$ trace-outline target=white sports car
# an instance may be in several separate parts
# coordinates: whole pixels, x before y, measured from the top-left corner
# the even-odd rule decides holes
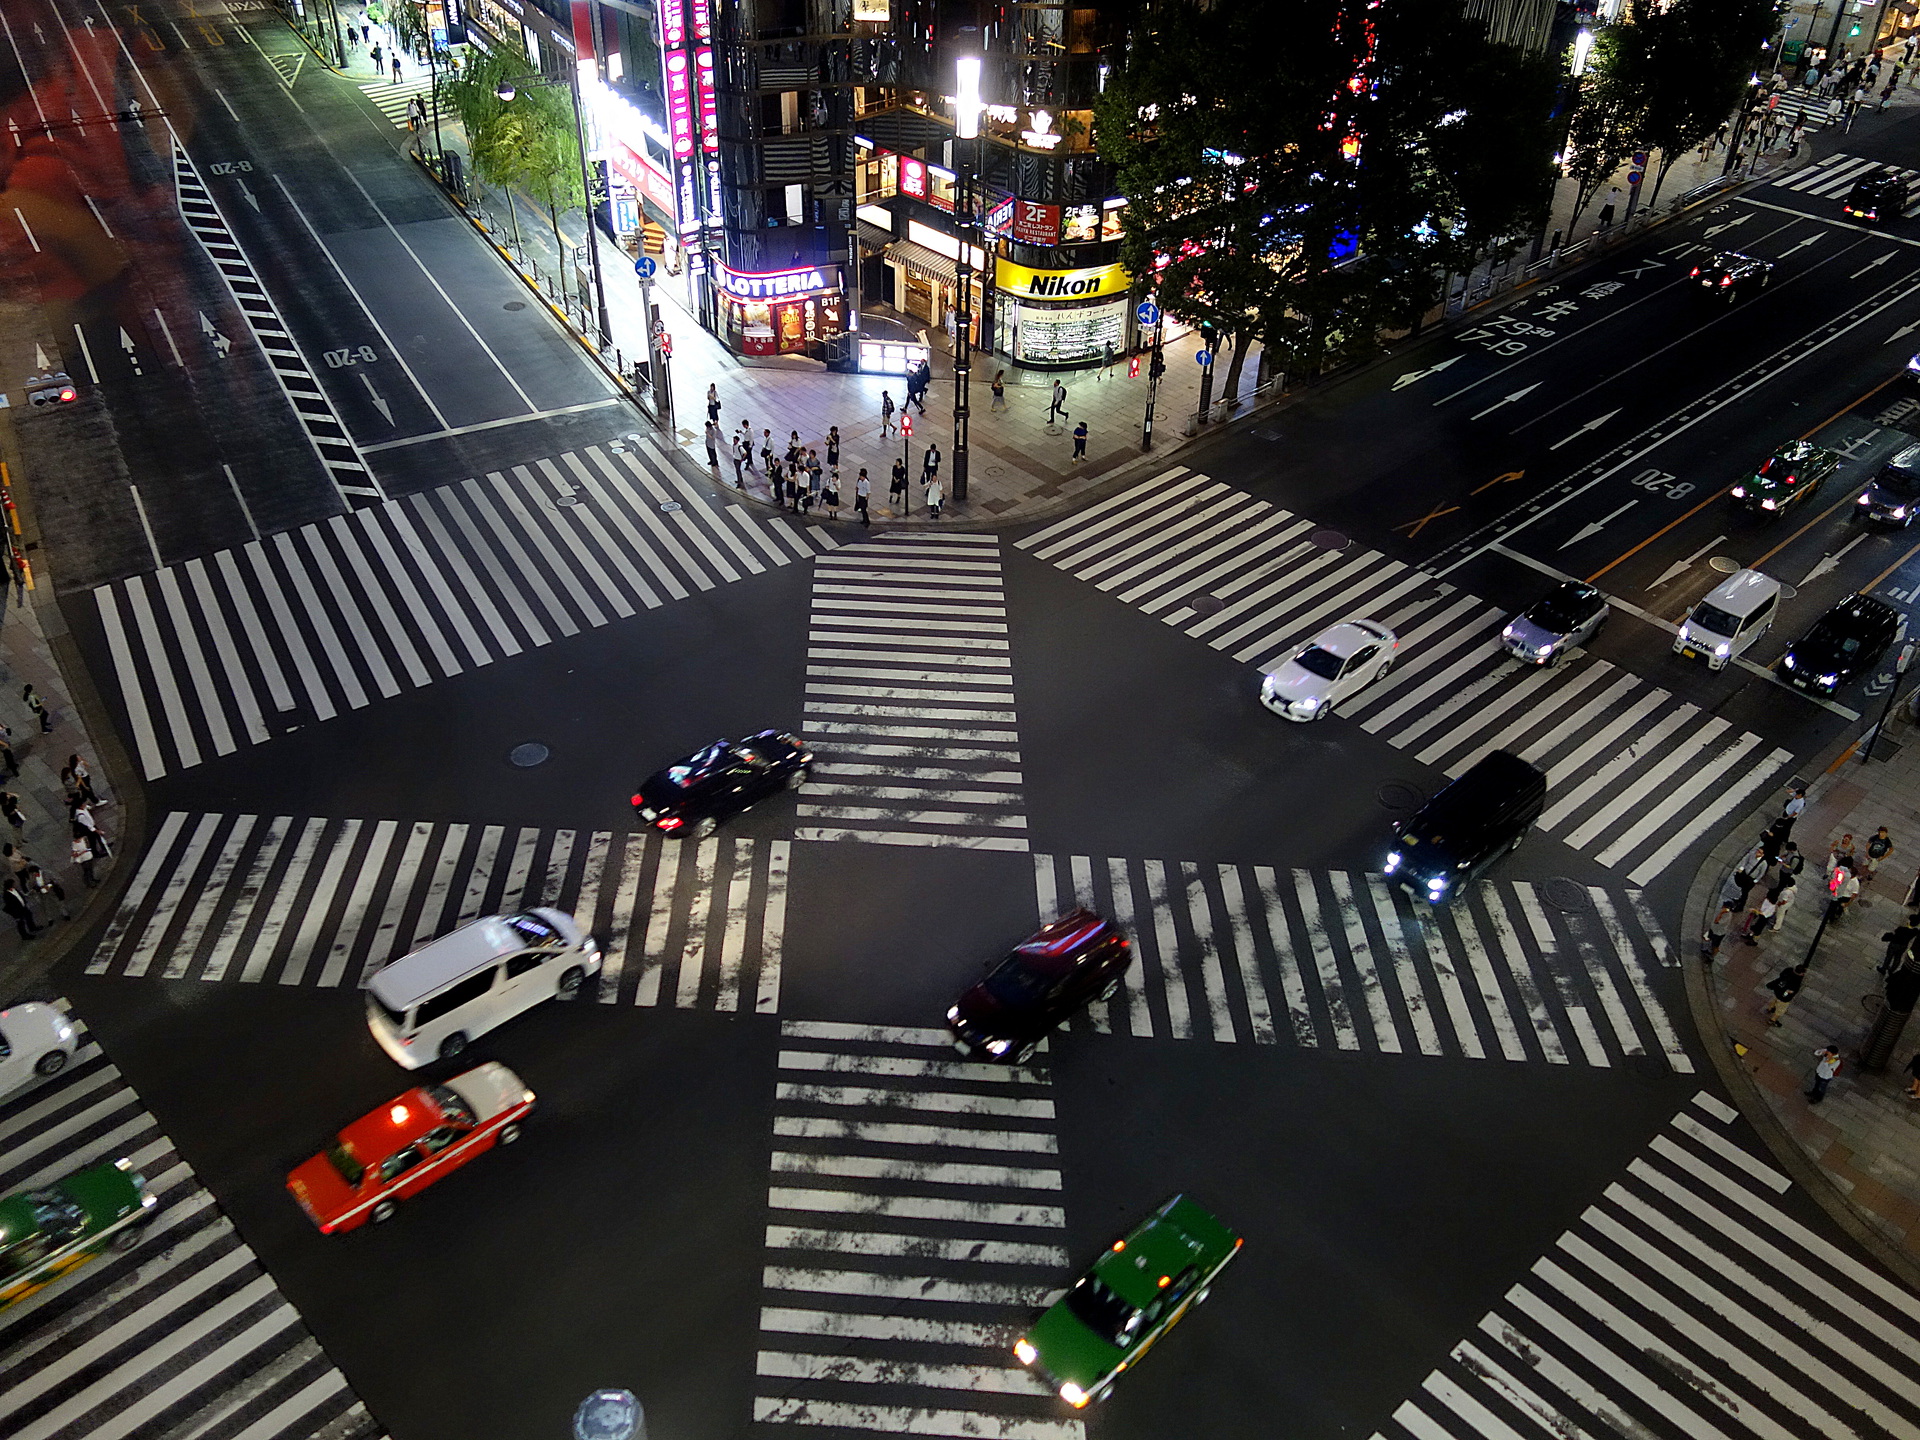
[[[1329,627],[1278,663],[1265,677],[1260,691],[1262,703],[1279,715],[1297,722],[1322,719],[1338,703],[1389,672],[1398,648],[1398,639],[1388,628],[1369,620],[1349,620]]]
[[[57,1007],[39,1002],[26,1002],[0,1012],[0,1098],[7,1096],[38,1077],[50,1077],[67,1065],[77,1044],[75,1027]]]

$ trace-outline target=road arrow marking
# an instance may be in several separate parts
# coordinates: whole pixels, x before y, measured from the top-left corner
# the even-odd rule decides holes
[[[1664,262],[1649,259],[1645,259],[1635,266],[1625,269],[1622,273],[1638,278],[1650,270],[1664,267]],[[1681,249],[1690,247],[1673,247]]]
[[[259,201],[243,180],[237,182],[245,199],[258,214],[260,210]]]
[[[1392,391],[1397,391],[1418,381],[1438,373],[1457,362],[1460,356],[1455,355],[1426,369],[1402,374],[1391,386]]]
[[[1873,269],[1888,262],[1892,257],[1891,253],[1882,255],[1871,261],[1865,266],[1848,277],[1850,279],[1856,279]]]
[[[1902,338],[1920,328],[1920,321],[1911,322],[1892,333],[1884,343],[1891,343]]]
[[[1506,396],[1494,404],[1472,416],[1471,420],[1477,420],[1499,409],[1508,404],[1518,401],[1534,389],[1539,388],[1540,382],[1536,382]]]
[[[1471,495],[1476,495],[1499,484],[1519,480],[1527,473],[1523,470],[1517,470],[1499,475],[1492,480],[1470,492]]]
[[[1882,673],[1866,684],[1864,691],[1867,695],[1876,697],[1884,693],[1894,683],[1895,679],[1893,675]]]
[[[389,404],[380,394],[374,386],[369,376],[362,372],[360,376],[375,406],[382,414],[390,425],[393,423]]]
[[[1599,533],[1613,520],[1639,502],[1635,499],[1628,502],[1610,515],[1598,522],[1589,523],[1558,548],[1563,550],[1595,534]]]
[[[1803,588],[1817,578],[1838,568],[1839,560],[1852,549],[1868,537],[1863,534],[1856,537],[1834,554],[1822,558],[1806,575],[1800,583]]]
[[[1588,422],[1571,434],[1549,447],[1550,450],[1556,450],[1578,438],[1583,434],[1595,430],[1620,413],[1619,408]]]
[[[36,369],[38,373],[47,373],[53,370],[53,366],[42,347],[36,342]]]
[[[119,330],[119,337],[121,346],[126,355],[135,375],[143,374],[136,351],[135,342],[122,326]]]
[[[219,358],[226,358],[231,348],[232,342],[214,326],[204,312],[199,312],[200,329],[214,347]]]
[[[1707,228],[1702,232],[1704,237],[1710,238],[1744,223],[1750,218],[1750,214],[1743,214],[1735,218]]]
[[[1805,238],[1796,244],[1783,251],[1780,258],[1816,243],[1822,236],[1817,233]]]
[[[1656,581],[1647,587],[1649,591],[1662,586],[1691,567],[1698,559],[1723,541],[1727,537],[1723,535],[1716,537],[1691,555],[1667,568]]]

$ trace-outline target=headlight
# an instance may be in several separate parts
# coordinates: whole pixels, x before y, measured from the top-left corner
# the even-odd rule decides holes
[[[1059,1392],[1061,1398],[1076,1408],[1083,1408],[1088,1402],[1090,1398],[1088,1394],[1076,1384],[1069,1382],[1061,1386]]]
[[[1446,876],[1437,876],[1427,881],[1429,891],[1437,894],[1447,888],[1449,881]]]
[[[1013,1347],[1013,1352],[1018,1360],[1024,1365],[1032,1365],[1037,1358],[1038,1351],[1027,1338],[1022,1337],[1016,1341]]]
[[[1760,502],[1762,509],[1771,510],[1777,508],[1776,502],[1771,499],[1765,499]]]
[[[1731,646],[1730,643],[1723,642],[1714,646],[1714,653],[1716,656],[1723,657],[1730,655]]]
[[[74,1027],[69,1023],[62,1021],[57,1024],[54,1034],[59,1042],[65,1043],[71,1040],[76,1033]]]
[[[1397,851],[1390,851],[1385,858],[1383,869],[1385,874],[1391,874],[1395,872],[1402,862],[1402,854]]]
[[[1871,505],[1871,495],[1864,493],[1858,497],[1857,503],[1860,505]]]
[[[1734,486],[1731,491],[1731,495],[1735,498],[1744,498],[1747,492],[1744,486]]]
[[[946,1019],[951,1023],[956,1023],[959,1021],[961,1012],[957,1004],[950,1007],[946,1014]]]
[[[1827,688],[1833,688],[1837,687],[1839,677],[1835,674],[1826,674],[1818,677],[1818,683]]]
[[[1908,510],[1907,506],[1903,505],[1894,507],[1889,513],[1891,518],[1898,519],[1903,519],[1907,516]]]
[[[1510,640],[1515,639],[1517,633],[1515,625],[1510,623],[1502,631],[1502,638]]]
[[[988,1053],[998,1056],[1007,1054],[1014,1046],[1014,1041],[1007,1039],[997,1039],[988,1042],[985,1047]]]
[[[1783,658],[1783,662],[1784,667],[1790,670],[1796,668],[1796,659],[1790,652]]]
[[[1550,641],[1539,645],[1535,649],[1536,655],[1543,657],[1550,655],[1554,649],[1554,642]]]
[[[1910,373],[1920,374],[1920,355],[1916,355],[1908,361],[1907,368]]]

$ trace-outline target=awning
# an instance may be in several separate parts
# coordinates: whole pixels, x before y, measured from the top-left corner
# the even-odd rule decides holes
[[[856,221],[858,237],[861,243],[876,252],[895,242],[895,236],[891,232],[864,220]]]
[[[888,246],[885,253],[887,258],[925,276],[951,285],[957,282],[956,262],[913,241],[897,240]]]

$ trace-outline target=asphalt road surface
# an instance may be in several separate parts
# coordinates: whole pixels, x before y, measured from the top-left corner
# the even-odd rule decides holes
[[[631,1387],[658,1437],[924,1434],[1027,1440],[1271,1434],[1399,1440],[1920,1433],[1920,1302],[1872,1270],[1774,1168],[1711,1080],[1682,997],[1677,901],[1703,848],[1853,724],[1883,681],[1814,705],[1762,668],[1833,597],[1912,594],[1911,543],[1849,528],[1853,491],[1905,437],[1896,382],[1920,308],[1920,223],[1867,232],[1835,218],[1842,159],[1747,194],[1167,465],[1068,516],[989,534],[875,536],[734,504],[608,401],[607,385],[399,154],[381,97],[318,70],[264,13],[172,6],[115,16],[176,125],[140,124],[171,188],[148,226],[174,257],[41,327],[71,369],[101,315],[146,317],[75,413],[22,424],[30,460],[69,459],[75,498],[45,520],[63,610],[148,786],[149,835],[119,912],[56,980],[91,1039],[77,1066],[0,1107],[7,1191],[101,1156],[134,1154],[163,1197],[149,1239],[0,1316],[0,1419],[18,1436],[558,1436],[591,1389]],[[285,1172],[412,1083],[373,1043],[358,988],[386,960],[471,918],[538,902],[579,913],[607,948],[598,981],[474,1041],[539,1095],[525,1134],[360,1233],[321,1237],[286,1195]],[[1017,1367],[1011,1339],[1101,1248],[1174,1191],[1191,1192],[1249,1237],[1211,1296],[1103,1406],[1073,1412]],[[1018,1069],[960,1062],[939,1030],[947,1002],[1011,943],[1077,900],[1125,923],[1138,956],[1126,984]],[[1542,826],[1484,885],[1438,912],[1389,892],[1379,872],[1389,825],[1492,747],[1529,753],[1552,777]],[[772,725],[804,730],[819,756],[812,782],[696,842],[639,832],[627,797],[646,773],[714,739]],[[1318,626],[1356,613],[1397,630],[1397,668],[1319,724],[1289,725],[1258,704],[1260,670]],[[1716,557],[1764,565],[1798,591],[1754,664],[1715,675],[1672,659],[1664,627],[1712,583]],[[1522,673],[1488,644],[1501,619],[1560,575],[1591,576],[1619,603],[1596,644],[1554,671]],[[1771,527],[1729,513],[1720,492],[1775,446],[1806,432],[1850,456],[1822,496]],[[1686,282],[1696,246],[1733,242],[1782,262],[1766,295],[1707,309]],[[77,0],[8,22],[24,49],[85,25]]]

